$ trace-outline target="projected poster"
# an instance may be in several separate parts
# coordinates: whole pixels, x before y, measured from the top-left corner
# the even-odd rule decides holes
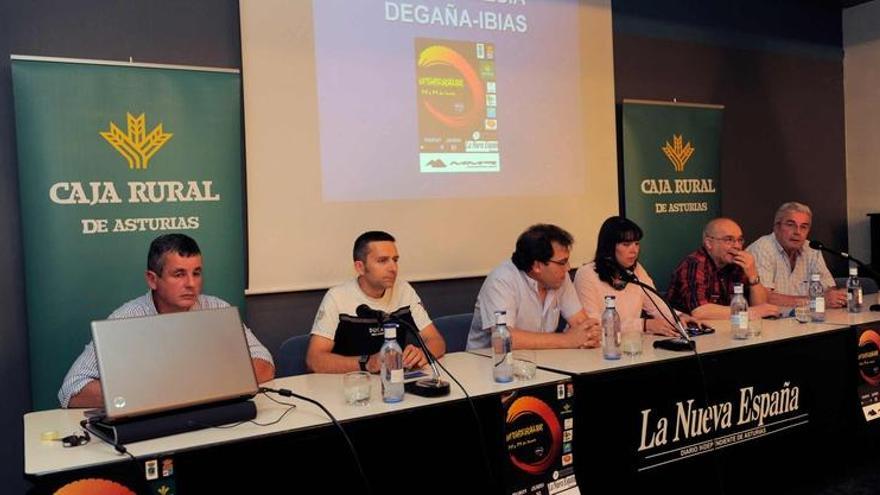
[[[495,67],[495,48],[493,43],[478,43],[423,39],[416,39],[417,94],[419,133],[419,168],[422,173],[500,172],[497,107],[498,103]]]
[[[586,154],[578,2],[490,2],[474,0],[402,2],[371,0],[315,0],[311,5],[314,22],[314,55],[322,202],[344,202],[410,199],[580,195],[586,190]],[[303,67],[290,60],[285,70],[300,71]]]

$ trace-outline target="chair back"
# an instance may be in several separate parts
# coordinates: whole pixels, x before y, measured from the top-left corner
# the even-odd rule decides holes
[[[467,344],[467,340],[473,315],[472,313],[463,313],[443,316],[434,319],[433,323],[445,340],[446,346],[446,352],[456,352],[465,351]]]
[[[291,337],[284,341],[279,350],[279,355],[276,360],[276,377],[299,375],[308,373],[305,362],[306,353],[308,348],[310,334],[304,334]]]

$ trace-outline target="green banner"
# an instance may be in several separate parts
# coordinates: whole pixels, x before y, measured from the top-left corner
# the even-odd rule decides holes
[[[661,291],[666,289],[673,269],[684,256],[700,246],[702,229],[707,221],[720,215],[720,143],[723,107],[717,106],[624,100],[622,108],[624,198],[624,214],[643,228],[645,234],[640,259]]]
[[[147,291],[144,275],[149,242],[162,233],[181,232],[196,238],[203,252],[205,271],[205,293],[216,295],[243,309],[244,287],[240,90],[240,76],[236,71],[142,66],[83,61],[44,60],[14,57],[12,64],[17,139],[33,399],[35,409],[58,407],[56,393],[66,372],[90,338],[90,321],[105,318],[113,309]]]

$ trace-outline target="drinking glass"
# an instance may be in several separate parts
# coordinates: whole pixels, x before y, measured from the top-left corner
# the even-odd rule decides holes
[[[533,379],[536,374],[536,355],[534,350],[526,349],[522,349],[513,351],[513,367],[514,375],[516,379],[525,381]]]
[[[624,355],[631,356],[639,355],[642,353],[643,341],[643,319],[623,321],[621,327],[621,350]]]
[[[362,371],[347,372],[343,377],[343,391],[346,403],[350,405],[364,406],[369,403],[371,394],[371,378],[370,373]]]

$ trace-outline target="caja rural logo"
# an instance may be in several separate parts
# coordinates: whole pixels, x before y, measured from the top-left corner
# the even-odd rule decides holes
[[[174,177],[170,180],[138,180],[116,181],[100,178],[88,181],[76,180],[62,180],[51,185],[48,191],[49,200],[56,205],[86,207],[127,203],[133,205],[180,203],[184,206],[192,203],[221,201],[221,194],[214,189],[214,179],[200,179],[188,180]],[[152,158],[175,135],[165,131],[162,122],[148,131],[146,114],[126,112],[125,132],[112,120],[107,131],[99,131],[98,135],[115,149],[127,161],[129,170],[146,171]],[[89,212],[88,217],[79,219],[82,235],[128,232],[181,230],[194,230],[200,228],[200,217],[188,210],[175,216],[143,216],[119,218],[98,217]],[[90,211],[112,212],[112,210],[95,210]]]
[[[146,129],[146,118],[144,112],[136,117],[130,113],[126,113],[126,132],[124,133],[112,120],[109,125],[109,130],[98,133],[125,158],[129,165],[129,169],[147,169],[150,159],[172,138],[174,134],[164,132],[162,123],[160,123],[147,134]]]
[[[661,147],[661,149],[670,161],[672,164],[676,172],[683,172],[686,164],[693,154],[695,150],[692,146],[690,142],[684,143],[683,136],[673,134],[672,141],[674,142],[670,145],[669,141],[666,141],[664,146]]]

